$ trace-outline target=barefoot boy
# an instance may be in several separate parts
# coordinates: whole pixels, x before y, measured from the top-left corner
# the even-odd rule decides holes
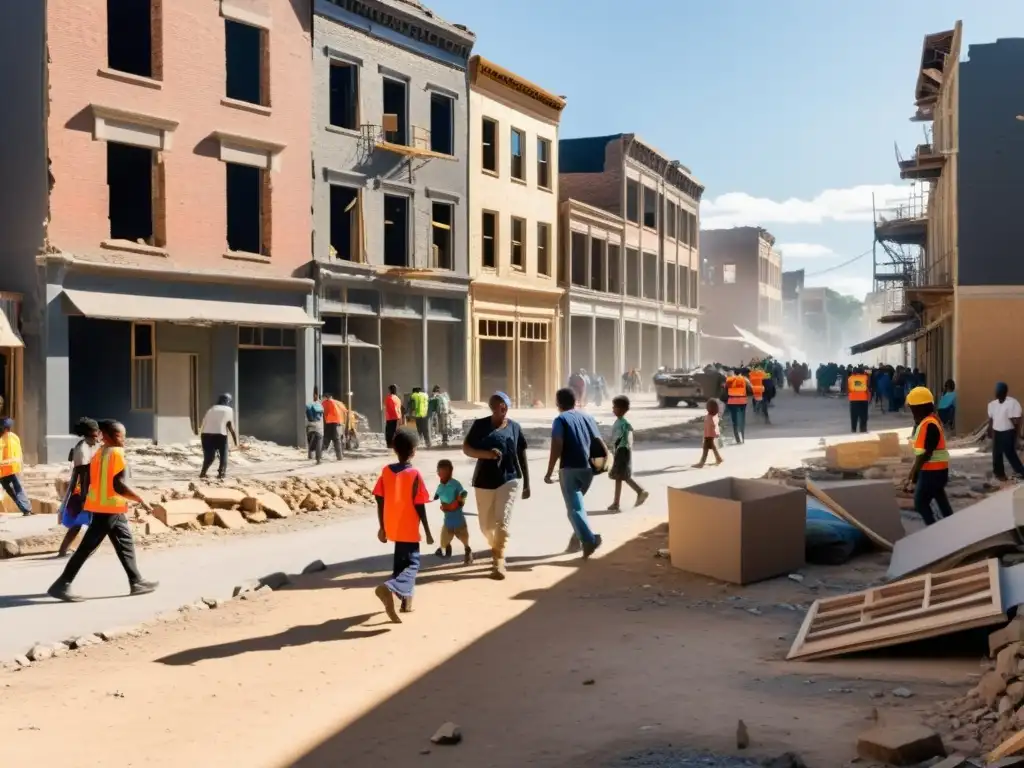
[[[375,594],[381,601],[392,622],[401,623],[396,607],[396,596],[400,599],[402,612],[411,612],[416,575],[420,567],[420,525],[422,524],[428,546],[434,544],[424,506],[430,499],[423,477],[410,463],[415,453],[418,441],[417,433],[405,428],[396,430],[392,445],[398,461],[385,467],[374,489],[378,510],[379,529],[377,538],[383,543],[394,542],[394,562],[392,578],[375,588]]]
[[[453,463],[447,459],[441,459],[437,465],[437,471],[440,482],[433,499],[441,501],[441,509],[444,513],[444,521],[440,536],[440,545],[434,555],[447,559],[452,556],[452,541],[457,538],[465,547],[464,564],[469,565],[474,561],[469,543],[468,527],[463,510],[468,493],[458,480],[453,479]]]

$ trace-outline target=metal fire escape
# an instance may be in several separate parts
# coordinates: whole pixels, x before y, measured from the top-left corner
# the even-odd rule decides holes
[[[926,184],[915,182],[910,187],[906,198],[896,201],[873,201],[874,224],[873,261],[874,290],[884,295],[884,308],[881,322],[888,323],[902,322],[913,317],[915,312],[907,299],[907,288],[914,285],[923,261],[923,251],[926,245],[927,225],[926,213],[928,193]]]

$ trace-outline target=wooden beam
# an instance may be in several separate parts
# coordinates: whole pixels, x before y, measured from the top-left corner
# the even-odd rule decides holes
[[[939,70],[932,68],[927,68],[921,71],[926,76],[940,86],[943,84],[943,73]]]

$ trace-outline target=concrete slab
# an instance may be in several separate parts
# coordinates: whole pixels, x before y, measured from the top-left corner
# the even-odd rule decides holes
[[[860,522],[893,544],[906,536],[895,494],[895,488],[890,480],[854,480],[850,481],[818,482],[816,485]]]

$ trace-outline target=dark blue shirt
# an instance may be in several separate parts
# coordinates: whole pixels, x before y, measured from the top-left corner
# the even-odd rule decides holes
[[[507,483],[520,477],[518,455],[526,450],[527,443],[517,422],[507,419],[504,425],[495,428],[489,416],[474,421],[466,437],[466,441],[470,447],[480,450],[498,449],[503,457],[499,460],[478,460],[472,483],[474,487],[486,489],[496,489]]]
[[[556,417],[552,426],[552,439],[562,439],[562,448],[560,460],[560,467],[564,469],[580,469],[590,467],[590,448],[592,439],[599,434],[596,423],[590,415],[582,411],[576,410],[562,412]]]

